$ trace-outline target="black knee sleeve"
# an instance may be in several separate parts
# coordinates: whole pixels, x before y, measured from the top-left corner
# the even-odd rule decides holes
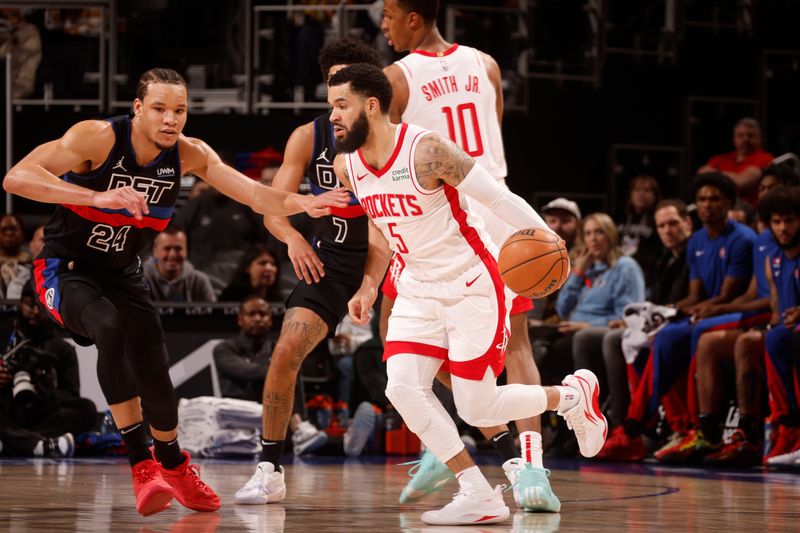
[[[134,369],[139,388],[143,412],[149,423],[152,427],[160,431],[170,431],[178,425],[177,404],[177,399],[174,388],[169,375],[169,360],[164,340],[145,348],[129,348],[129,359]]]
[[[107,402],[112,405],[127,401],[139,395],[135,377],[132,369],[125,357],[125,331],[122,325],[122,320],[118,310],[109,300],[101,297],[87,302],[79,313],[81,330],[76,332],[93,340],[98,350],[97,369],[98,380]]]

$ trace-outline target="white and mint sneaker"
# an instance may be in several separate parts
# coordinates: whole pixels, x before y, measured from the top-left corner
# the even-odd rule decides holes
[[[550,471],[543,468],[536,468],[521,458],[513,458],[503,463],[503,469],[512,487],[515,501],[518,507],[530,512],[543,512],[558,513],[560,509],[560,501],[553,492],[548,479]]]
[[[402,465],[413,465],[408,472],[412,477],[408,483],[404,488],[399,499],[400,503],[404,504],[415,502],[430,494],[441,491],[444,486],[455,477],[451,470],[445,465],[439,461],[433,453],[426,449],[422,456],[419,460],[406,463],[402,463]]]

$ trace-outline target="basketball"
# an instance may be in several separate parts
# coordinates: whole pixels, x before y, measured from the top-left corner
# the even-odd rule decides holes
[[[498,266],[504,283],[514,292],[521,296],[532,298],[542,298],[559,289],[565,281],[569,273],[569,255],[559,236],[551,231],[539,228],[531,228],[518,231],[506,240],[499,253]]]

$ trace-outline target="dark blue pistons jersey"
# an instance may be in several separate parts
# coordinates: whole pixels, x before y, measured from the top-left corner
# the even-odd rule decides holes
[[[105,191],[129,185],[146,197],[150,213],[138,220],[126,209],[102,209],[94,207],[65,204],[58,205],[44,232],[45,247],[42,256],[79,260],[82,265],[115,270],[123,269],[136,261],[139,253],[155,235],[167,226],[173,213],[180,187],[181,169],[178,144],[161,152],[155,160],[142,166],[138,165],[131,141],[131,117],[126,115],[107,119],[113,125],[115,142],[107,158],[100,167],[84,174],[69,172],[62,176],[62,180],[96,191]]]
[[[368,239],[367,216],[357,200],[351,193],[349,205],[344,208],[333,208],[331,215],[317,219],[312,243],[315,249],[330,252],[338,249],[355,252],[366,252]],[[330,112],[314,118],[314,146],[311,160],[306,170],[306,176],[310,183],[312,194],[317,195],[342,186],[333,170],[333,161],[336,154],[332,124],[330,122]]]

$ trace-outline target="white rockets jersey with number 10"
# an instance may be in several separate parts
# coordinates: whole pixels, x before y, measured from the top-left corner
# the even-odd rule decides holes
[[[472,157],[497,180],[503,180],[507,173],[502,137],[496,110],[496,91],[488,77],[486,64],[479,51],[470,47],[454,44],[447,50],[439,53],[416,50],[396,62],[405,76],[409,90],[408,104],[402,115],[402,122],[418,125],[447,136]]]
[[[365,161],[360,150],[345,155],[345,162],[352,189],[364,210],[373,222],[383,233],[393,251],[402,257],[407,274],[418,281],[449,281],[473,265],[488,252],[495,256],[493,245],[487,250],[488,239],[479,220],[469,215],[467,199],[453,187],[445,184],[433,190],[425,190],[419,185],[413,163],[417,146],[422,138],[432,132],[418,126],[405,124],[397,125],[396,144],[391,156],[382,169],[376,170]]]

